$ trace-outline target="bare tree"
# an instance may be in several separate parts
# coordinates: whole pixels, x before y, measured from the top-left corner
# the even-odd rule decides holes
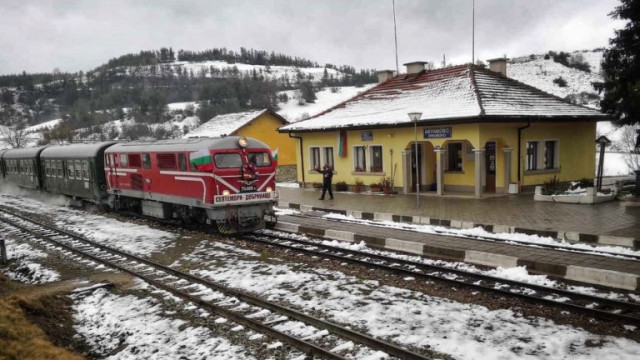
[[[0,126],[0,142],[5,144],[12,148],[20,148],[25,147],[27,141],[27,137],[28,133],[24,128],[15,126],[9,127]]]
[[[640,130],[640,126],[624,126],[621,139],[618,146],[623,153],[625,153],[625,162],[630,170],[640,170],[640,154],[636,153],[635,149],[636,141],[636,134],[637,130]]]

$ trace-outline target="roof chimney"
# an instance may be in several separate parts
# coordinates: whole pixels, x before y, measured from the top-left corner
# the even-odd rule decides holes
[[[489,68],[491,71],[499,73],[506,77],[507,77],[507,59],[508,58],[504,57],[502,58],[498,58],[487,60],[489,63]]]
[[[416,62],[412,62],[403,64],[405,67],[406,65],[406,70],[407,74],[416,74],[424,70],[425,70],[425,64],[427,64],[427,62],[419,61],[414,61]]]
[[[390,70],[381,70],[376,73],[378,78],[378,83],[382,83],[385,82],[394,76],[394,71]]]

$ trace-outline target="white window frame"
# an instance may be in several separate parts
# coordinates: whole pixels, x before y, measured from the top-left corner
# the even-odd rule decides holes
[[[367,145],[354,145],[353,147],[352,145],[353,157],[353,171],[356,172],[368,172],[367,169]],[[363,157],[364,163],[362,167],[358,167],[358,158],[357,156],[359,147],[363,149]],[[362,171],[358,171],[359,168],[363,169]]]
[[[323,161],[321,162],[324,164],[329,164],[333,169],[335,166],[334,146],[323,146],[322,148],[321,157]],[[327,150],[331,148],[331,156],[330,160],[327,154]]]
[[[366,151],[366,155],[368,156],[369,160],[369,172],[376,173],[383,173],[384,171],[384,146],[381,144],[369,144],[368,147],[368,151]],[[377,171],[373,171],[374,159],[374,149],[375,147],[379,147],[381,151],[380,153],[381,157],[381,168]]]
[[[543,163],[544,169],[547,170],[559,169],[560,168],[559,155],[559,140],[555,139],[546,139],[545,141],[544,139]],[[546,160],[547,142],[553,142],[554,146],[553,167],[548,168],[546,165]]]
[[[322,154],[319,146],[311,146],[313,147],[309,147],[309,169],[312,170],[316,168],[317,167],[322,167],[322,157],[321,159]],[[317,163],[315,162],[316,160],[314,154],[314,150],[317,150]]]

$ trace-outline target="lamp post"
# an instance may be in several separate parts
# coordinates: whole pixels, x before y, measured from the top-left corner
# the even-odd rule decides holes
[[[414,136],[415,158],[415,162],[416,184],[416,207],[419,207],[419,179],[418,156],[417,133],[417,121],[420,120],[422,113],[420,112],[412,112],[408,114],[409,118],[414,122]]]

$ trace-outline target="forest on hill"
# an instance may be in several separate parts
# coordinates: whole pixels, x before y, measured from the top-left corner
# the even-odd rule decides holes
[[[301,101],[313,102],[317,91],[325,87],[358,86],[376,81],[374,70],[357,70],[351,66],[319,65],[314,61],[271,52],[243,48],[235,52],[221,47],[199,52],[162,48],[154,51],[142,51],[136,54],[125,54],[87,72],[67,73],[59,72],[30,74],[26,73],[0,76],[0,125],[22,127],[37,124],[51,119],[62,118],[67,129],[86,128],[128,116],[140,123],[158,123],[167,119],[167,103],[195,101],[199,104],[195,112],[200,119],[207,120],[215,115],[268,107],[277,110],[277,103],[287,99],[278,98],[278,92],[299,89]]]

